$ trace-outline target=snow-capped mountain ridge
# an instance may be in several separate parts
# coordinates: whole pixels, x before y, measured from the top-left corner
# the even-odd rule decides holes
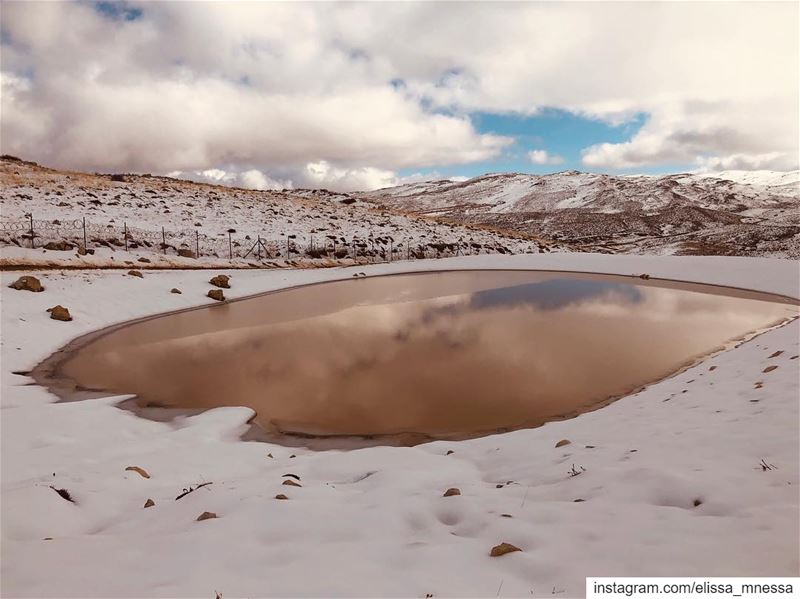
[[[538,232],[557,238],[574,240],[589,237],[598,242],[615,244],[648,237],[647,251],[683,252],[686,248],[672,246],[672,240],[678,235],[691,236],[693,242],[710,234],[721,238],[713,240],[713,253],[744,254],[768,252],[772,255],[794,256],[800,246],[800,170],[785,173],[729,171],[714,173],[684,173],[665,175],[613,175],[565,171],[546,175],[511,173],[483,175],[462,182],[444,181],[417,183],[353,195],[392,209],[443,217],[460,222],[479,223],[526,233]]]

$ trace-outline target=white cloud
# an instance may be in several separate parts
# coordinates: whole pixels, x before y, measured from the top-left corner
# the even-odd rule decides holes
[[[564,161],[562,157],[557,155],[553,155],[544,150],[534,150],[527,153],[528,158],[533,164],[542,165],[555,165],[563,163]]]
[[[179,170],[168,172],[167,176],[204,183],[208,183],[248,189],[263,190],[272,190],[293,189],[293,184],[291,180],[277,180],[256,169],[251,169],[243,171],[216,169],[209,169],[202,171],[183,171]]]
[[[727,170],[775,170],[782,171],[799,169],[796,155],[778,152],[770,152],[761,154],[734,154],[718,157],[698,157],[695,161],[701,172]]]
[[[369,167],[365,167],[353,169],[335,168],[325,160],[307,164],[305,181],[308,183],[307,187],[319,187],[334,190],[370,190],[397,185],[399,180],[395,172]]]
[[[243,187],[252,189],[263,190],[272,190],[289,189],[293,187],[291,180],[287,181],[278,181],[271,178],[260,171],[255,169],[251,169],[241,173],[239,176],[242,182]]]
[[[217,168],[252,186],[280,184],[365,187],[403,180],[396,172],[496,159],[514,140],[477,131],[468,114],[472,111],[532,114],[548,106],[619,125],[642,113],[649,115],[645,127],[625,141],[594,145],[583,153],[584,164],[593,168],[634,168],[650,165],[712,161],[790,168],[798,162],[798,4],[792,3],[320,3],[130,2],[142,11],[140,20],[112,20],[96,11],[92,3],[7,3],[3,5],[2,79],[0,123],[3,151],[57,166],[94,170],[203,173]]]
[[[771,168],[783,170],[798,169],[797,131],[800,124],[794,103],[775,100],[755,102],[731,99],[712,102],[698,102],[679,104],[665,103],[657,107],[648,121],[631,139],[622,143],[603,143],[584,149],[582,162],[589,167],[623,169],[648,165],[698,163],[739,164],[738,168]]]

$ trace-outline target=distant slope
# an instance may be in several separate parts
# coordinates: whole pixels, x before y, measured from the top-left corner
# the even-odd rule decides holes
[[[701,254],[800,256],[800,173],[728,171],[717,173],[652,176],[617,176],[567,171],[543,176],[517,173],[485,175],[461,182],[437,181],[417,183],[357,194],[361,198],[392,209],[447,218],[458,222],[477,223],[584,244],[587,249],[617,249],[634,252]]]

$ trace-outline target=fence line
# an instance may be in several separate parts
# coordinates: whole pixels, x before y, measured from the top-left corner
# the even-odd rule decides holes
[[[24,218],[0,219],[0,242],[56,250],[82,248],[89,250],[98,247],[130,251],[141,248],[184,257],[206,257],[267,260],[284,259],[364,259],[368,261],[390,261],[494,253],[512,253],[499,243],[485,244],[461,238],[454,242],[416,240],[404,238],[399,240],[387,235],[352,236],[348,238],[325,233],[301,235],[289,232],[282,233],[284,239],[279,241],[267,237],[262,234],[235,236],[236,230],[231,227],[213,237],[200,232],[196,229],[168,230],[163,226],[159,231],[128,226],[127,222],[110,221],[106,224],[87,221],[86,218],[66,220],[51,220],[37,219],[31,214],[26,214]]]

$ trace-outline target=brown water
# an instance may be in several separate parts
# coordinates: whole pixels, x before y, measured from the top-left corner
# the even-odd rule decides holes
[[[720,288],[647,282],[629,278],[522,271],[464,271],[378,277],[313,285],[132,324],[89,342],[62,365],[62,373],[84,387],[137,394],[139,405],[190,408],[245,405],[257,410],[257,422],[268,431],[312,435],[392,435],[411,433],[434,438],[461,437],[530,426],[590,409],[668,375],[730,341],[797,315],[798,307]]]

